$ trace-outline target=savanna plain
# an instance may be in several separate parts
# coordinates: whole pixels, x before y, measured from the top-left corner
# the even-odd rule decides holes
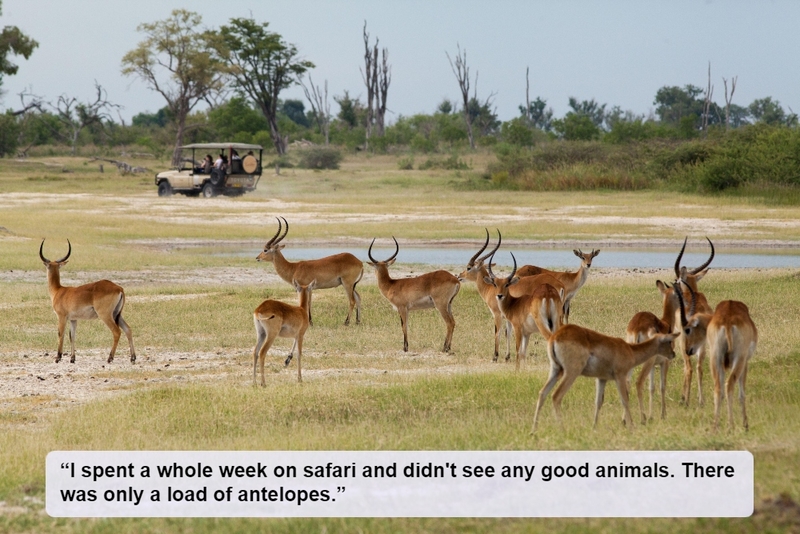
[[[276,275],[271,263],[256,263],[255,257],[277,228],[277,215],[291,223],[284,254],[292,260],[292,247],[361,247],[364,261],[373,236],[387,248],[393,235],[401,242],[395,278],[441,267],[457,275],[467,264],[426,266],[403,262],[404,245],[480,247],[485,228],[503,231],[502,255],[521,247],[600,248],[587,282],[572,302],[571,322],[623,338],[628,321],[638,310],[660,314],[661,298],[654,281],[675,279],[671,264],[659,269],[604,268],[602,250],[611,247],[646,247],[677,251],[687,234],[691,251],[707,254],[706,235],[721,249],[762,248],[795,251],[800,247],[800,207],[741,197],[692,195],[666,191],[610,192],[521,192],[478,187],[474,171],[399,170],[395,157],[356,155],[347,156],[338,170],[284,169],[279,176],[266,171],[255,193],[235,198],[157,197],[152,175],[164,166],[153,160],[135,161],[153,172],[123,176],[82,158],[44,157],[0,163],[0,532],[617,532],[800,532],[800,269],[711,269],[700,285],[713,306],[724,298],[745,301],[759,331],[758,349],[750,365],[747,387],[749,431],[743,431],[737,410],[736,426],[712,430],[712,381],[707,368],[703,385],[705,405],[698,405],[694,384],[689,407],[679,404],[683,370],[679,355],[670,368],[667,390],[667,417],[641,424],[633,394],[634,429],[623,427],[617,389],[609,387],[597,430],[592,430],[595,382],[581,377],[565,397],[562,425],[557,424],[548,398],[535,436],[530,434],[536,397],[549,371],[543,340],[535,334],[520,372],[507,362],[493,363],[492,318],[472,283],[465,282],[453,304],[456,326],[450,354],[440,352],[446,328],[435,309],[410,313],[408,353],[404,353],[398,316],[378,290],[374,273],[368,265],[358,289],[362,299],[362,324],[343,326],[347,302],[342,288],[314,292],[314,323],[305,336],[302,385],[297,383],[295,363],[283,368],[291,340],[279,339],[267,355],[267,388],[252,386],[253,310],[266,297],[296,303],[296,292]],[[45,456],[51,450],[749,450],[755,457],[755,515],[745,519],[131,519],[51,519],[44,511]],[[132,328],[138,359],[132,366],[123,335],[114,363],[105,363],[112,336],[100,321],[81,321],[78,326],[75,363],[54,363],[58,333],[37,248],[45,237],[44,254],[51,259],[64,256],[69,238],[73,252],[61,275],[66,286],[107,278],[126,288],[125,318]],[[474,170],[485,164],[478,153],[468,162]]]

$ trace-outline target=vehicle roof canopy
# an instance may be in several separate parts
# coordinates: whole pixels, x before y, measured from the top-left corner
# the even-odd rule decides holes
[[[210,150],[215,149],[225,149],[232,148],[238,150],[263,150],[262,145],[239,143],[196,143],[182,146],[181,149],[206,149]]]

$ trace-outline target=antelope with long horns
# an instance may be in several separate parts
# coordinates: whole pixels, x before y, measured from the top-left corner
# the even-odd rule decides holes
[[[361,298],[356,290],[356,286],[363,276],[363,263],[350,253],[341,253],[313,260],[291,262],[284,257],[281,250],[286,246],[280,243],[287,236],[289,225],[285,218],[278,218],[279,227],[278,231],[265,245],[263,251],[256,257],[257,261],[272,261],[277,274],[285,281],[291,284],[296,282],[304,286],[309,285],[312,281],[316,281],[316,289],[322,289],[333,288],[343,286],[349,300],[349,308],[344,324],[348,326],[354,307],[356,324],[360,323]],[[309,324],[313,325],[311,310],[311,296],[309,295],[308,311],[309,317]],[[285,230],[282,229],[281,219],[285,225]]]

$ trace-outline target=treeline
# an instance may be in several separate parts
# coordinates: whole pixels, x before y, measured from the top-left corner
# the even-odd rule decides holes
[[[733,102],[737,78],[724,80],[724,104],[714,103],[710,72],[706,90],[693,85],[661,87],[654,96],[652,113],[646,116],[593,100],[568,99],[569,112],[558,118],[541,96],[520,104],[518,117],[501,122],[492,103],[493,93],[481,100],[471,87],[466,51],[459,48],[454,60],[447,54],[461,97],[458,101],[444,99],[434,112],[384,119],[392,72],[387,50],[371,40],[364,25],[365,64],[361,67],[367,98],[353,97],[347,92],[332,97],[339,111],[331,114],[327,85],[315,85],[309,73],[316,65],[300,57],[297,47],[252,18],[235,18],[219,28],[200,31],[201,16],[185,10],[175,10],[168,19],[138,26],[145,39],[121,59],[122,73],[139,79],[164,97],[167,105],[156,111],[136,114],[129,125],[115,117],[118,107],[95,81],[96,97],[85,102],[63,95],[51,103],[34,95],[20,95],[23,108],[0,115],[0,156],[24,156],[41,146],[52,152],[66,146],[74,155],[80,147],[96,152],[124,151],[180,161],[179,145],[200,142],[229,141],[259,144],[275,153],[273,164],[335,169],[344,151],[399,154],[398,165],[405,170],[425,168],[466,169],[463,155],[480,147],[497,155],[476,185],[524,189],[645,188],[667,183],[688,190],[713,191],[770,184],[780,187],[796,187],[800,181],[800,150],[798,116],[768,96],[741,107]],[[304,88],[305,100],[279,98],[282,91],[298,83]],[[305,149],[294,156],[286,151],[297,143]],[[309,157],[308,145],[322,147]],[[26,56],[37,46],[32,40]]]

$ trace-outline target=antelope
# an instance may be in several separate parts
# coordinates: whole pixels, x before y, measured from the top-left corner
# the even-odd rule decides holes
[[[632,317],[626,329],[626,342],[631,343],[640,343],[658,334],[665,334],[675,331],[675,315],[678,309],[679,303],[676,293],[676,289],[659,280],[655,283],[662,296],[662,314],[661,318],[650,312],[639,312]],[[657,356],[643,363],[636,382],[637,394],[643,424],[652,417],[652,408],[654,392],[655,367],[658,366],[660,371],[661,419],[666,419],[666,383],[670,360]],[[649,376],[649,407],[647,415],[645,413],[643,399],[644,382]]]
[[[403,346],[404,353],[408,351],[408,337],[407,333],[408,317],[408,312],[413,310],[434,308],[438,310],[446,324],[447,331],[442,351],[449,353],[455,325],[455,320],[452,313],[452,302],[460,289],[460,283],[456,277],[447,271],[439,270],[414,277],[399,279],[392,279],[387,268],[394,263],[399,251],[399,245],[396,239],[392,237],[396,246],[395,254],[383,261],[376,260],[371,253],[375,240],[373,239],[368,251],[369,260],[368,264],[375,268],[378,285],[381,292],[400,316],[404,339]]]
[[[112,332],[114,340],[106,363],[112,363],[117,348],[121,332],[125,333],[130,346],[130,359],[133,364],[136,359],[131,329],[122,317],[122,312],[125,302],[125,296],[123,288],[107,279],[75,287],[63,287],[60,282],[60,268],[67,263],[71,253],[71,244],[68,239],[68,252],[63,258],[53,261],[49,260],[43,256],[44,238],[39,251],[40,258],[47,270],[48,288],[53,309],[58,318],[58,349],[55,364],[62,360],[65,327],[68,320],[70,321],[69,337],[71,348],[70,363],[75,363],[75,345],[77,322],[79,320],[100,318]]]
[[[261,370],[261,387],[265,386],[264,366],[266,354],[273,343],[276,337],[294,338],[294,342],[291,351],[284,363],[285,368],[289,365],[293,357],[295,346],[298,352],[298,382],[302,382],[301,366],[303,337],[309,325],[308,308],[310,304],[312,291],[316,286],[316,281],[312,281],[306,285],[302,285],[296,280],[292,282],[296,290],[300,295],[300,306],[294,306],[277,300],[269,299],[262,302],[254,311],[254,321],[257,337],[257,341],[254,351],[253,381],[256,386],[257,367]]]
[[[696,295],[696,308],[698,312],[712,314],[712,309],[705,296],[698,291],[697,283],[708,273],[708,267],[713,259],[715,254],[713,243],[707,237],[711,250],[710,257],[701,266],[690,270],[679,265],[686,247],[688,238],[686,238],[677,258],[674,267],[676,278],[682,281],[682,298],[684,302],[690,298],[689,287]],[[685,349],[683,353],[684,367],[684,376],[681,403],[688,406],[690,401],[690,394],[693,370],[690,357]],[[696,350],[697,358],[696,368],[697,372],[698,402],[701,407],[704,403],[702,388],[703,366],[707,348],[703,345]]]
[[[747,431],[749,427],[745,404],[745,389],[748,363],[756,349],[758,334],[757,329],[749,314],[749,309],[744,303],[732,300],[726,300],[719,303],[713,313],[696,312],[696,292],[687,284],[692,300],[687,318],[682,304],[680,309],[682,330],[685,337],[685,352],[690,355],[708,344],[711,375],[714,381],[714,430],[718,429],[721,396],[727,396],[729,426],[733,428],[733,389],[737,382],[739,386],[739,399],[742,412],[743,426]],[[683,302],[682,295],[678,292],[679,299]],[[721,390],[725,381],[725,392]],[[726,380],[725,373],[730,372]]]
[[[577,257],[581,259],[581,266],[575,273],[569,272],[553,271],[539,267],[530,265],[521,268],[517,275],[521,277],[528,277],[534,275],[548,274],[558,279],[565,286],[564,309],[564,318],[565,322],[569,322],[570,307],[572,300],[577,292],[586,282],[593,259],[600,253],[600,250],[594,250],[590,253],[584,253],[579,249],[574,249],[573,252]]]
[[[537,329],[547,341],[563,323],[563,307],[564,289],[562,285],[559,289],[541,279],[553,278],[548,275],[538,275],[526,278],[521,283],[519,277],[515,276],[517,269],[516,260],[512,252],[514,267],[510,275],[505,278],[497,278],[491,268],[493,256],[489,259],[488,274],[484,279],[484,283],[491,286],[494,290],[498,306],[503,315],[513,326],[515,335],[517,356],[516,363],[516,370],[520,369],[520,362],[525,359],[529,337]],[[538,278],[536,285],[531,286],[531,291],[518,296],[511,294],[510,290],[514,287]],[[553,284],[558,284],[558,280],[552,279]]]
[[[356,289],[357,283],[361,280],[363,273],[363,263],[350,253],[341,253],[313,260],[290,262],[283,255],[281,251],[285,246],[280,242],[287,236],[289,225],[285,218],[278,218],[279,226],[277,233],[265,244],[264,249],[256,258],[257,261],[272,261],[277,274],[285,281],[292,284],[296,281],[303,286],[309,285],[312,280],[316,280],[316,289],[325,289],[343,286],[349,301],[349,308],[344,324],[349,325],[354,307],[356,324],[360,324],[360,315],[361,299]],[[311,310],[311,297],[309,296],[308,312],[309,324],[313,325]],[[285,225],[285,229],[281,235],[282,228],[281,219]]]
[[[553,404],[556,417],[560,422],[560,405],[565,394],[579,376],[593,377],[597,379],[595,408],[593,429],[597,424],[599,412],[604,400],[604,391],[607,380],[614,380],[619,391],[624,410],[624,422],[630,429],[633,425],[630,413],[627,378],[631,370],[654,356],[659,355],[669,359],[674,358],[673,343],[678,333],[659,334],[641,343],[631,344],[620,338],[611,337],[573,324],[567,324],[558,329],[549,340],[547,351],[551,366],[549,377],[539,394],[534,419],[532,432],[535,432],[541,407],[550,391],[560,379],[560,382],[553,395]]]
[[[499,355],[500,330],[505,325],[506,337],[506,361],[510,360],[511,331],[500,310],[494,287],[483,280],[488,274],[484,261],[498,250],[502,240],[499,239],[496,247],[489,253],[478,258],[480,254],[484,252],[489,242],[489,233],[487,228],[486,233],[486,240],[483,246],[469,261],[464,271],[457,277],[460,282],[467,281],[475,282],[479,293],[489,309],[494,320],[494,340],[495,340],[493,361],[497,362]]]

